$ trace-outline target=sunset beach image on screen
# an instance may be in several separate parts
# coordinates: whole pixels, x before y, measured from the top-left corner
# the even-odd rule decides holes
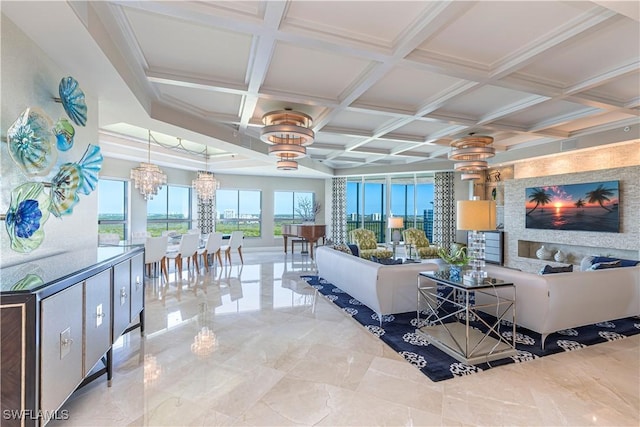
[[[603,181],[597,182],[526,188],[525,207],[526,228],[543,229],[592,231],[605,232],[619,232],[619,212],[620,206],[619,181]]]

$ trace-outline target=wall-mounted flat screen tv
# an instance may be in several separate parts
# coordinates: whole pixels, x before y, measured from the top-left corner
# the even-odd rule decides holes
[[[605,181],[598,182],[526,188],[526,228],[539,229],[572,230],[607,232],[619,232],[619,181]]]

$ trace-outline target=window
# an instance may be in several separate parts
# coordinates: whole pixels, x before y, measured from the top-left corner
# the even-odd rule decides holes
[[[147,202],[147,231],[154,237],[162,235],[162,231],[175,231],[182,234],[186,233],[191,226],[191,187],[165,185],[159,190],[157,195]]]
[[[217,214],[216,227],[216,231],[228,234],[235,230],[242,230],[245,237],[261,237],[261,192],[257,190],[217,190],[216,195],[216,208]]]
[[[404,220],[404,227],[407,228],[413,227],[424,230],[429,240],[433,242],[433,208],[434,188],[431,178],[420,176],[412,177],[391,177],[391,198],[390,213],[394,216],[402,216]]]
[[[347,231],[362,227],[374,231],[379,242],[385,242],[386,222],[388,215],[399,216],[403,217],[405,228],[415,227],[424,230],[428,238],[432,242],[433,232],[433,207],[434,189],[432,176],[424,175],[408,175],[404,176],[390,176],[374,178],[354,177],[347,180]],[[390,189],[388,197],[386,191],[388,185]]]
[[[99,179],[98,204],[98,233],[112,233],[120,235],[120,240],[124,240],[127,233],[127,193],[127,187],[128,183],[126,181],[105,179]]]
[[[377,241],[381,242],[385,242],[386,220],[386,208],[387,204],[386,195],[386,179],[377,177],[379,178],[356,178],[352,181],[347,181],[347,232],[360,227],[373,231],[376,235]]]
[[[279,237],[282,233],[282,224],[288,224],[299,223],[307,221],[315,221],[315,215],[314,209],[315,205],[315,194],[310,192],[274,191],[274,235]]]

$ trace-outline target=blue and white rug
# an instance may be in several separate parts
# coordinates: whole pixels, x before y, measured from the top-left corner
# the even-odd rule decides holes
[[[379,316],[369,308],[345,292],[318,276],[301,276],[309,284],[361,324],[370,332],[378,337],[420,370],[433,381],[438,381],[471,374],[506,364],[523,362],[563,351],[572,351],[596,344],[620,339],[640,333],[640,317],[620,319],[557,332],[546,337],[544,351],[541,347],[541,335],[525,328],[516,327],[516,343],[517,355],[487,363],[471,365],[460,362],[438,349],[416,333],[417,322],[416,313],[412,312],[384,316],[380,327]],[[512,323],[503,321],[501,335],[509,340],[512,335]],[[479,329],[483,329],[482,323],[471,321],[470,325]]]

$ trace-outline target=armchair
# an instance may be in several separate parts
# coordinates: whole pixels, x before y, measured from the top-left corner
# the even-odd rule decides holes
[[[403,231],[403,236],[407,253],[411,251],[416,254],[421,258],[438,258],[438,246],[431,246],[429,241],[424,231],[416,228],[409,228]]]
[[[380,258],[391,258],[394,254],[391,250],[384,248],[379,248],[375,236],[375,232],[361,228],[350,231],[349,235],[351,242],[357,245],[360,257],[365,259],[370,260],[372,255]]]

